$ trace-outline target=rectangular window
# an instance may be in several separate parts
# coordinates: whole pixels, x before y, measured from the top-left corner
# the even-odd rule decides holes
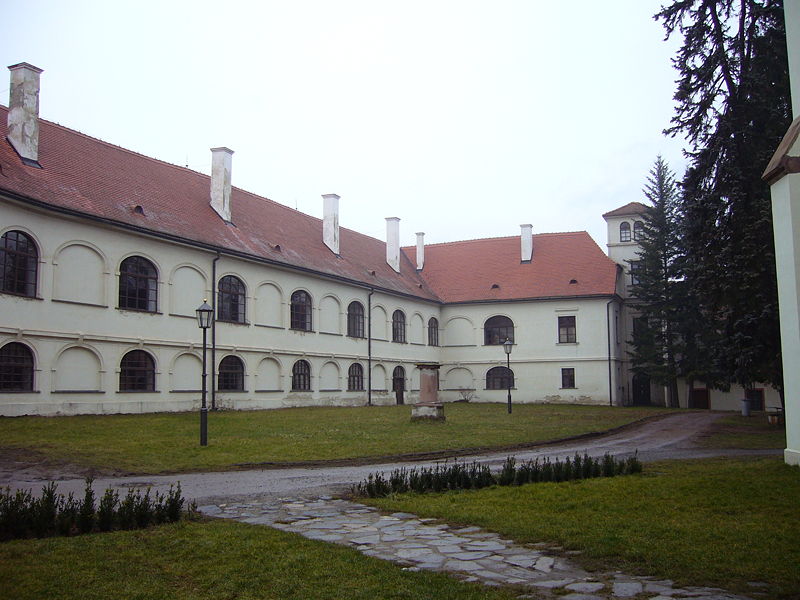
[[[748,401],[750,405],[750,409],[756,411],[764,411],[764,389],[753,389],[745,390],[745,396]]]
[[[642,270],[642,266],[641,261],[630,261],[630,267],[631,285],[635,285],[639,284],[639,280],[640,274]]]
[[[576,316],[560,316],[558,319],[558,325],[559,333],[558,337],[559,343],[576,343]]]
[[[575,368],[561,368],[561,388],[566,389],[573,389],[576,387],[575,382]]]

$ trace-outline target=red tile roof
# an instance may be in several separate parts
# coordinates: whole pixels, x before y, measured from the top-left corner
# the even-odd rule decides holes
[[[210,178],[206,175],[132,152],[40,118],[39,162],[43,169],[24,165],[6,138],[7,108],[0,105],[0,190],[35,202],[128,227],[195,242],[208,247],[341,278],[364,285],[434,301],[452,302],[482,300],[614,294],[616,268],[585,232],[534,235],[534,257],[531,264],[520,264],[519,237],[476,240],[427,246],[425,271],[416,273],[413,250],[403,249],[400,275],[385,263],[385,242],[345,228],[340,228],[340,257],[335,256],[322,242],[322,220],[234,187],[231,199],[232,225],[224,222],[210,206]],[[141,205],[143,215],[133,210]],[[490,289],[497,282],[499,289]]]
[[[521,263],[520,236],[483,239],[429,245],[425,246],[425,262],[421,275],[435,293],[446,303],[457,302],[605,295],[612,295],[615,291],[617,267],[596,244],[587,232],[537,234],[533,236],[533,257],[530,263]],[[402,249],[411,260],[416,257],[415,247],[406,247]]]
[[[617,209],[608,212],[602,215],[604,217],[624,216],[635,215],[640,215],[648,211],[649,207],[639,202],[631,202]]]

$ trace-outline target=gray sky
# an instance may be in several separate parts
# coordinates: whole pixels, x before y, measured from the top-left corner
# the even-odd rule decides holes
[[[233,148],[233,184],[321,218],[323,193],[340,194],[341,225],[385,240],[385,216],[401,217],[401,244],[413,245],[416,231],[425,231],[427,243],[519,234],[519,224],[531,222],[535,232],[587,230],[604,249],[607,235],[601,214],[642,197],[641,188],[656,156],[661,153],[680,177],[684,169],[683,142],[662,136],[672,114],[675,73],[670,62],[679,40],[664,41],[663,27],[651,19],[661,2],[648,0],[546,2],[537,0],[404,0],[400,2],[335,0],[231,2],[0,0],[0,56],[7,66],[24,60],[43,69],[40,116],[133,151],[209,173],[212,146]],[[8,74],[0,80],[0,103],[8,103]]]

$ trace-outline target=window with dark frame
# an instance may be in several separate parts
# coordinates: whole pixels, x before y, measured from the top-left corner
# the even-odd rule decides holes
[[[558,328],[559,332],[558,337],[559,343],[576,343],[577,340],[576,335],[576,316],[558,316]]]
[[[395,310],[392,317],[392,342],[405,343],[406,341],[406,327],[405,314],[400,310]]]
[[[217,389],[221,391],[244,391],[244,366],[242,360],[236,356],[230,355],[223,358],[220,362],[218,370],[218,382]]]
[[[348,305],[347,320],[347,335],[351,337],[360,338],[365,338],[364,307],[359,301],[353,301]]]
[[[153,358],[146,352],[142,350],[134,350],[125,354],[121,360],[120,367],[119,387],[120,391],[138,391],[142,392],[155,391],[155,364]]]
[[[630,261],[630,267],[631,285],[635,285],[639,284],[639,278],[643,268],[642,261]]]
[[[364,383],[363,368],[361,364],[357,363],[353,363],[348,370],[348,391],[364,391]]]
[[[246,319],[246,289],[244,284],[238,277],[231,275],[220,278],[218,285],[217,320],[238,323],[245,323]]]
[[[439,346],[439,324],[437,319],[433,317],[429,319],[428,326],[428,346]]]
[[[633,227],[633,241],[637,241],[641,240],[644,233],[644,223],[641,221],[635,221]]]
[[[620,242],[631,242],[631,228],[630,223],[626,222],[622,222],[619,229],[620,237]]]
[[[132,256],[122,261],[120,266],[119,285],[119,309],[157,312],[157,271],[154,265],[148,260],[139,256]]]
[[[304,360],[299,360],[294,363],[292,370],[292,391],[311,391],[311,372],[309,363]]]
[[[25,345],[18,342],[12,342],[0,347],[0,391],[12,392],[33,391],[34,369],[33,352]]]
[[[486,390],[506,390],[514,387],[514,375],[513,371],[503,366],[498,366],[489,370],[486,375]]]
[[[512,320],[505,316],[500,315],[489,318],[484,325],[484,345],[502,345],[508,338],[513,344],[514,340],[514,325]]]
[[[566,389],[573,389],[576,387],[575,382],[575,368],[561,368],[561,388]]]
[[[306,331],[312,331],[312,305],[310,296],[305,290],[298,290],[292,294],[291,298],[290,317],[290,325],[291,329]]]
[[[0,292],[24,296],[32,298],[36,296],[38,261],[38,251],[31,237],[20,231],[7,231],[0,239]]]

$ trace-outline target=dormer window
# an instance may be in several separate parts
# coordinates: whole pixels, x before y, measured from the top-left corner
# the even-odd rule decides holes
[[[619,231],[620,231],[620,242],[631,242],[631,228],[630,223],[626,221],[621,223]]]

